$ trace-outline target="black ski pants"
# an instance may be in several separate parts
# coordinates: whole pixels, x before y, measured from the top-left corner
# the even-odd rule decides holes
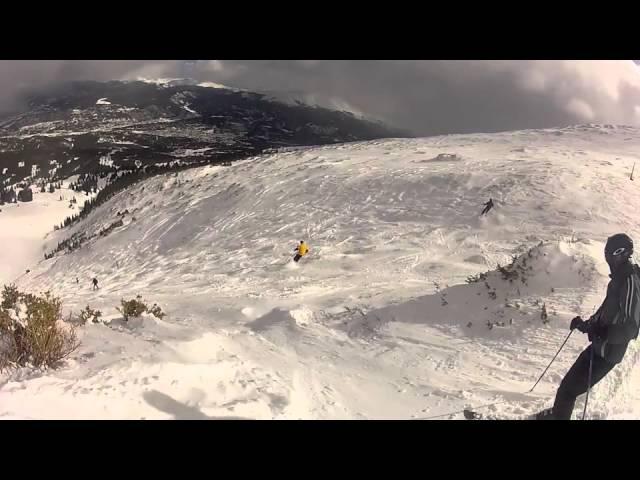
[[[589,366],[591,359],[591,355],[592,345],[589,345],[578,357],[563,379],[558,389],[553,408],[553,417],[557,420],[569,420],[573,411],[577,397],[582,394],[586,393],[588,386]],[[591,379],[591,388],[603,378],[614,368],[615,364],[608,362],[599,356],[594,351]]]

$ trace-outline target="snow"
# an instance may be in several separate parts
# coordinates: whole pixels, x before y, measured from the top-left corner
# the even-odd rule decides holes
[[[105,98],[101,98],[96,101],[96,105],[111,105],[111,102],[108,101],[106,97]]]
[[[183,105],[183,108],[190,113],[195,114],[197,114],[197,112],[190,108],[188,104],[184,104],[186,105]]]
[[[176,86],[183,85],[195,85],[196,81],[192,79],[186,78],[155,78],[137,77],[136,81],[152,84],[164,87]]]
[[[108,155],[104,155],[100,156],[99,160],[99,164],[105,166],[113,167],[113,161],[109,153]]]
[[[27,269],[31,269],[43,260],[45,251],[44,249],[45,237],[52,237],[53,226],[60,223],[68,216],[77,212],[87,199],[92,198],[69,190],[57,190],[53,193],[41,193],[36,186],[32,184],[33,202],[0,205],[0,236],[2,243],[0,250],[0,285],[11,283],[18,277],[22,276]],[[76,196],[78,203],[75,210],[69,209],[69,200]],[[64,188],[68,188],[69,180],[62,183]],[[58,200],[62,194],[63,201]]]
[[[159,85],[165,85],[172,82],[178,81],[182,80],[178,78],[154,78],[138,77],[136,80],[141,82]]]
[[[20,127],[19,131],[34,131],[39,132],[53,129],[57,128],[65,122],[61,120],[56,121],[41,122]]]
[[[137,143],[129,141],[114,141],[113,143],[117,144],[118,145],[131,145],[138,146],[142,148],[149,148],[148,146],[144,146],[140,145]]]
[[[237,91],[241,91],[243,90],[217,83],[208,81],[199,83],[193,79],[185,78],[155,78],[137,77],[137,81],[156,85],[164,87],[178,85],[193,85],[206,88],[227,89]]]
[[[638,239],[640,194],[628,177],[637,153],[640,132],[630,127],[583,125],[568,128],[402,140],[394,139],[287,150],[238,162],[229,167],[205,167],[155,177],[121,192],[78,224],[46,238],[47,248],[74,233],[95,234],[122,218],[125,224],[84,244],[80,249],[31,266],[32,272],[17,281],[27,291],[51,290],[62,298],[67,312],[89,305],[102,311],[109,324],[90,324],[80,329],[82,346],[63,368],[42,373],[18,372],[4,377],[0,392],[0,416],[8,418],[145,418],[149,419],[278,418],[418,419],[441,415],[470,406],[504,402],[483,412],[515,417],[550,406],[557,384],[588,340],[575,333],[534,392],[526,394],[565,338],[569,321],[575,314],[590,315],[604,297],[608,272],[601,253],[606,236],[623,231]],[[593,389],[588,413],[591,418],[636,418],[640,411],[639,345],[633,342],[623,363]],[[149,314],[126,324],[115,309],[121,300],[138,294],[168,313],[162,321]],[[468,277],[512,263],[519,276],[510,282],[497,271],[476,283],[466,283]],[[303,238],[310,244],[310,254],[295,265],[291,260],[294,246]],[[21,230],[15,223],[5,229],[5,207],[0,214],[0,235]],[[489,196],[497,205],[485,218],[478,215]],[[96,275],[102,288],[93,294],[89,282]],[[542,304],[548,312],[548,324],[541,320]],[[20,251],[5,259],[17,262]]]
[[[208,88],[225,89],[229,89],[233,90],[233,88],[222,84],[211,82],[202,82],[197,84],[197,86]]]
[[[170,154],[175,157],[182,157],[201,156],[205,153],[214,149],[211,147],[206,147],[198,149],[183,149],[174,151]]]

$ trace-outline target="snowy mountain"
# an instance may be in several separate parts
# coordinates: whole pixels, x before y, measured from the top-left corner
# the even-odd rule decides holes
[[[295,106],[309,106],[329,109],[346,113],[367,121],[367,116],[351,105],[344,101],[327,95],[315,94],[302,91],[275,91],[265,90],[260,93],[265,95],[265,98],[269,100]]]
[[[26,97],[24,110],[0,119],[0,185],[21,182],[25,177],[62,179],[68,176],[136,168],[136,165],[154,165],[172,162],[205,164],[238,159],[270,149],[286,146],[316,145],[406,135],[377,123],[354,117],[350,114],[301,104],[291,105],[275,101],[262,94],[235,89],[212,83],[199,83],[183,79],[144,80],[129,82],[74,82],[33,93]]]
[[[511,419],[550,405],[560,379],[588,340],[576,333],[533,393],[526,394],[565,338],[570,318],[577,314],[589,316],[604,297],[608,271],[602,254],[605,237],[622,231],[639,240],[640,191],[629,176],[640,146],[640,130],[625,126],[583,125],[570,128],[414,139],[393,139],[314,147],[256,156],[227,167],[207,166],[156,176],[124,190],[73,226],[49,234],[38,256],[7,259],[31,269],[17,280],[18,288],[33,292],[50,290],[63,299],[65,313],[89,306],[103,311],[103,322],[80,327],[81,347],[62,368],[37,374],[25,369],[0,377],[0,414],[6,418],[315,418],[461,418],[461,408],[499,402],[487,411]],[[589,418],[636,418],[640,409],[640,379],[634,371],[640,352],[638,342],[632,344],[624,362],[593,390],[589,402]],[[162,320],[149,315],[125,322],[115,306],[139,294],[168,313]],[[79,248],[44,261],[41,256],[69,237],[81,241]],[[0,213],[0,231],[5,232],[18,220],[21,207],[10,205]],[[300,239],[307,240],[311,253],[297,264],[290,260]],[[481,218],[482,205],[491,196],[496,207]],[[93,293],[89,281],[96,275],[102,288]]]

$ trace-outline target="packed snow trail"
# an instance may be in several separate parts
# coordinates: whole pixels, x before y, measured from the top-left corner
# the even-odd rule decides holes
[[[403,140],[385,140],[295,150],[249,159],[229,167],[206,167],[151,178],[120,193],[75,226],[48,235],[48,248],[78,231],[92,236],[122,218],[125,224],[73,251],[41,263],[18,283],[28,291],[50,290],[61,296],[67,310],[77,311],[87,305],[102,310],[108,324],[81,327],[82,347],[64,369],[37,374],[23,371],[6,378],[0,390],[0,414],[10,418],[422,418],[489,403],[504,402],[485,413],[516,418],[549,406],[559,381],[588,340],[575,335],[533,393],[525,394],[558,349],[573,315],[589,315],[604,297],[608,271],[601,254],[606,236],[622,231],[637,239],[640,194],[628,178],[640,141],[639,131],[630,127],[580,126],[572,128]],[[639,348],[633,343],[626,358],[591,394],[589,409],[596,418],[632,415],[628,402],[638,397],[633,372]],[[132,298],[137,294],[160,304],[168,315],[162,321],[149,316],[125,324],[116,310],[121,298]],[[515,254],[520,276],[510,282],[499,271],[468,285],[466,278],[509,264]],[[294,265],[292,251],[301,239],[309,243],[310,254]],[[481,219],[482,204],[492,197],[496,206]],[[89,279],[98,277],[101,289],[92,293]],[[548,324],[541,320],[542,305],[548,310]]]

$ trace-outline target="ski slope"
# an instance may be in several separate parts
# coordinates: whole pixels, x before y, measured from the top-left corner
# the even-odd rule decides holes
[[[0,253],[0,286],[12,282],[18,277],[24,275],[27,270],[44,258],[45,248],[45,236],[57,225],[63,222],[65,218],[78,212],[86,200],[93,198],[94,194],[88,196],[81,192],[76,192],[68,188],[68,181],[64,181],[62,190],[57,190],[53,193],[46,192],[42,193],[34,186],[31,187],[33,194],[33,202],[0,205],[0,238],[1,242]],[[79,202],[69,209],[69,200],[75,197]]]
[[[89,306],[102,310],[107,324],[89,324],[81,329],[82,347],[62,369],[45,372],[18,371],[0,378],[0,415],[5,418],[286,419],[390,419],[463,418],[448,414],[469,406],[501,402],[483,412],[513,418],[549,406],[561,377],[588,341],[576,333],[534,392],[526,394],[564,339],[570,319],[577,314],[590,315],[603,299],[609,274],[602,254],[605,237],[622,231],[639,240],[640,193],[629,175],[640,145],[640,130],[624,126],[584,125],[569,128],[412,139],[394,139],[299,149],[249,159],[227,167],[206,167],[155,177],[120,193],[75,226],[47,235],[46,250],[74,233],[95,234],[122,218],[125,224],[71,252],[40,263],[17,282],[23,290],[52,291],[63,298],[66,312]],[[589,418],[637,418],[640,387],[636,366],[640,351],[633,343],[624,362],[592,391]],[[138,295],[160,304],[168,315],[162,321],[148,315],[125,324],[115,309],[121,299]],[[514,256],[521,275],[510,282],[494,269],[510,263]],[[304,238],[311,252],[296,265],[291,260],[295,245]],[[496,206],[485,218],[478,215],[490,196]],[[467,277],[489,271],[485,280],[467,284]],[[98,277],[102,289],[92,293],[89,279]],[[540,318],[543,303],[548,313],[548,324]]]

